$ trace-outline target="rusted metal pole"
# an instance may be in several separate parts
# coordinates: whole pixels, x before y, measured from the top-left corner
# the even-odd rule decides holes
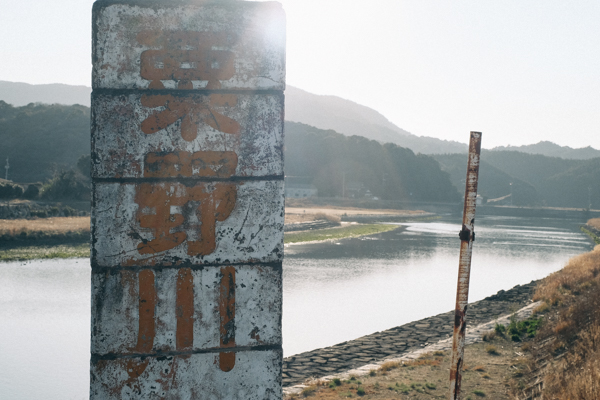
[[[463,215],[462,228],[459,234],[461,241],[458,278],[453,340],[453,349],[450,376],[450,400],[457,400],[461,398],[461,375],[463,363],[465,335],[466,329],[466,315],[468,300],[472,248],[475,237],[474,230],[474,225],[481,145],[482,134],[478,132],[470,132],[469,156],[467,170],[465,196]]]

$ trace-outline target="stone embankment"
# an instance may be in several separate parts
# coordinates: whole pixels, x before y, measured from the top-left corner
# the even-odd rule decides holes
[[[398,357],[444,339],[451,337],[453,330],[454,310],[445,313],[372,334],[350,341],[341,343],[336,345],[299,354],[285,358],[283,365],[283,387],[299,384],[311,377],[318,378],[343,372],[391,357]],[[467,319],[468,326],[474,326],[492,321],[499,316],[511,313],[531,303],[531,299],[537,282],[533,281],[528,284],[516,286],[508,291],[501,291],[480,301],[469,304]]]

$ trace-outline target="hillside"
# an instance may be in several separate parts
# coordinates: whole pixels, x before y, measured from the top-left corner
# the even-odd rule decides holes
[[[588,160],[566,160],[561,158],[510,151],[482,151],[479,184],[479,193],[488,198],[497,198],[511,194],[512,189],[514,205],[532,206],[539,205],[561,207],[586,208],[591,204],[593,209],[600,209],[600,157]],[[463,190],[467,159],[463,154],[434,155],[434,157],[440,164],[443,170],[449,173],[453,184]]]
[[[30,182],[41,181],[51,177],[54,170],[59,170],[63,168],[74,167],[79,157],[90,152],[90,108],[78,105],[65,106],[56,104],[52,105],[31,104],[21,107],[14,107],[0,100],[0,159],[4,165],[8,156],[10,165],[9,174],[9,179],[20,182]]]
[[[410,149],[414,152],[426,154],[443,153],[468,152],[467,144],[428,137],[416,136],[396,126],[378,112],[370,108],[336,96],[316,95],[288,85],[286,89],[286,121],[302,123],[325,130],[330,129],[348,136],[361,136],[384,143],[393,143]]]
[[[535,154],[530,154],[514,151],[482,151],[482,160],[518,179],[520,179],[533,185],[539,184],[540,182],[574,167],[581,165],[583,160],[569,160],[557,157],[551,157]]]
[[[406,200],[440,202],[458,202],[460,198],[457,189],[453,186],[447,173],[441,171],[439,165],[432,157],[420,154],[415,155],[411,150],[389,143],[383,145],[376,141],[359,136],[348,137],[331,130],[322,130],[305,124],[286,122],[285,156],[286,164],[286,176],[299,177],[306,183],[313,183],[319,191],[319,196],[328,197],[341,197],[345,187],[362,186],[370,191],[373,195],[385,200]]]
[[[539,204],[541,200],[536,188],[532,185],[522,180],[515,178],[504,171],[492,165],[484,160],[484,155],[480,163],[480,168],[478,186],[478,193],[482,195],[485,199],[496,199],[511,194],[512,190],[513,199],[512,204],[518,206],[530,206]],[[467,157],[463,154],[446,154],[433,156],[439,163],[443,171],[448,172],[453,185],[462,193],[465,187],[465,180],[467,165]]]
[[[551,177],[543,182],[540,186],[540,193],[548,199],[547,202],[549,206],[561,206],[568,205],[569,207],[588,208],[591,203],[592,209],[600,209],[600,157],[595,159],[587,160],[578,165]]]

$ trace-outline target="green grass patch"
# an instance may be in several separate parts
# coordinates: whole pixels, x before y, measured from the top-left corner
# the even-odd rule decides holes
[[[587,234],[596,244],[600,244],[600,238],[591,231],[587,229],[583,226],[581,226],[580,229],[583,233]]]
[[[400,227],[399,225],[379,224],[356,224],[338,228],[330,228],[310,231],[298,232],[290,232],[284,234],[284,243],[299,243],[313,241],[333,240],[346,238],[363,236],[376,234],[389,231],[394,230]]]
[[[37,259],[67,258],[88,257],[90,256],[90,246],[87,242],[83,244],[66,244],[51,246],[52,245],[29,246],[18,247],[7,249],[0,249],[0,261],[17,261]]]

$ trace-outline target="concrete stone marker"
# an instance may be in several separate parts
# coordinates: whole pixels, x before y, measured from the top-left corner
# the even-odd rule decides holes
[[[283,178],[283,126],[285,74],[285,16],[278,2],[188,0],[97,0],[93,12],[92,174],[94,185],[92,211],[92,295],[90,399],[224,399],[260,400],[281,398],[282,341],[281,332],[284,201]]]

